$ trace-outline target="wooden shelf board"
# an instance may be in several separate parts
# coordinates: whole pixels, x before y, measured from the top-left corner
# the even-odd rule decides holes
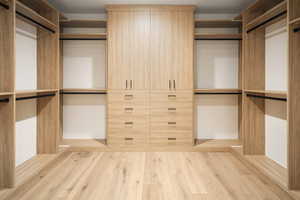
[[[92,89],[94,88],[90,89],[86,89],[74,88],[64,88],[66,89],[62,89],[61,92],[80,92],[84,93],[87,92],[85,93],[94,92],[102,92],[104,93],[105,92],[106,94],[107,90],[108,89]]]
[[[4,5],[5,6],[9,6],[8,3],[8,1],[6,0],[0,0],[0,4]]]
[[[195,22],[195,27],[198,28],[220,28],[224,27],[229,28],[241,27],[242,23],[242,21],[240,20],[230,20],[218,19],[214,20],[206,19],[196,19]]]
[[[287,96],[287,92],[285,91],[278,91],[262,90],[245,90],[243,91],[247,94],[251,94],[265,96],[270,97],[281,98],[285,98],[286,100]]]
[[[299,17],[295,19],[290,21],[289,24],[299,23],[298,22],[300,23],[300,17]]]
[[[218,40],[225,39],[242,40],[242,34],[203,34],[195,33],[194,36],[195,39],[209,39],[214,40],[214,39]]]
[[[107,20],[103,19],[104,20],[90,20],[79,19],[75,20],[62,20],[61,19],[60,24],[62,27],[66,27],[71,28],[71,27],[76,28],[81,28],[79,27],[86,28],[106,28],[107,24]]]
[[[269,10],[262,15],[249,22],[246,26],[246,29],[247,31],[250,30],[259,25],[262,24],[268,20],[272,19],[273,17],[278,15],[287,11],[287,3],[288,2],[284,1],[273,8]]]
[[[194,89],[194,93],[201,94],[201,93],[206,94],[211,94],[209,93],[215,94],[213,93],[220,94],[226,94],[226,93],[230,94],[234,93],[238,94],[242,94],[242,90],[240,89]]]
[[[60,39],[106,39],[106,33],[96,34],[66,34],[62,33],[61,35],[60,33]]]
[[[30,18],[31,19],[48,28],[54,31],[57,31],[57,26],[53,23],[44,17],[40,15],[32,9],[28,7],[19,1],[17,1],[16,4],[16,12],[18,12],[25,16]]]
[[[22,90],[16,91],[16,97],[23,97],[39,94],[44,94],[49,93],[56,92],[59,90],[57,89],[38,89],[36,90]]]
[[[266,156],[262,155],[243,155],[243,150],[242,146],[239,147],[235,146],[237,147],[232,147],[231,152],[238,157],[244,161],[242,162],[248,162],[255,170],[271,179],[272,181],[280,185],[283,189],[287,189],[288,185],[288,170]]]
[[[0,92],[0,98],[2,96],[6,96],[13,95],[15,93],[11,92]]]
[[[210,148],[219,147],[226,147],[241,146],[242,144],[243,143],[239,140],[235,139],[204,139],[202,140],[198,139],[196,143],[195,148],[202,147],[212,147]]]

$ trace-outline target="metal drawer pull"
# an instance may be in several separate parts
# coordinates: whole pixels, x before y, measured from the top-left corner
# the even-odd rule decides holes
[[[171,90],[171,80],[169,80],[169,90]]]
[[[168,138],[168,140],[176,140],[176,138]]]
[[[128,80],[126,80],[126,89],[128,89]]]
[[[133,99],[133,95],[126,95],[124,96],[125,100],[128,100]]]
[[[168,111],[176,111],[178,109],[174,108],[168,108]]]
[[[174,86],[173,84],[174,89],[176,89],[176,81],[174,79],[173,82]]]
[[[133,125],[135,123],[131,122],[126,122],[123,124],[128,125]]]
[[[176,125],[176,122],[168,122],[168,125]]]
[[[131,141],[135,139],[132,138],[123,138],[127,141]]]
[[[133,111],[135,109],[133,108],[125,108],[125,111]]]
[[[168,95],[168,98],[176,98],[176,95]]]
[[[133,82],[134,81],[130,80],[130,86],[131,90],[133,87]]]

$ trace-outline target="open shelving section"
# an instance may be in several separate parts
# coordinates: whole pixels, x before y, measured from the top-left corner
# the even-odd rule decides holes
[[[105,94],[107,93],[107,89],[89,89],[73,88],[69,88],[67,89],[63,89],[61,90],[61,94]]]
[[[16,174],[17,168],[24,162],[33,159],[37,156],[47,154],[56,154],[58,147],[57,139],[59,127],[59,102],[58,55],[59,33],[59,12],[44,0],[8,0],[10,1],[0,0],[0,108],[0,144],[1,148],[0,155],[0,188],[6,188],[15,186],[20,180]],[[22,148],[28,145],[31,152],[27,155]],[[28,143],[20,145],[17,141],[33,139]],[[19,54],[26,47],[25,56]],[[30,108],[26,105],[30,104]]]
[[[241,76],[242,70],[241,66],[242,32],[242,23],[241,19],[195,19],[195,31],[194,36],[196,47],[195,55],[196,54],[195,85],[194,93],[195,95],[195,114],[196,118],[195,129],[195,134],[197,134],[197,140],[196,147],[216,149],[220,147],[225,147],[229,148],[233,145],[240,145],[241,137],[240,125],[241,119],[241,96],[242,92],[241,85]],[[226,121],[222,119],[224,115],[227,115]],[[227,62],[219,62],[224,59]],[[207,116],[218,116],[213,118]]]
[[[297,22],[297,18],[300,14],[299,1],[295,0],[291,0],[285,1],[281,0],[267,1],[259,0],[250,6],[242,13],[243,23],[243,47],[243,118],[242,122],[243,138],[243,145],[233,151],[248,162],[263,175],[267,177],[283,189],[287,191],[300,189],[300,183],[299,168],[300,158],[299,154],[300,150],[299,129],[299,118],[296,113],[299,113],[300,108],[296,102],[299,95],[299,90],[300,78],[295,74],[300,73],[298,68],[299,64],[299,49],[300,37],[295,28],[298,27]]]

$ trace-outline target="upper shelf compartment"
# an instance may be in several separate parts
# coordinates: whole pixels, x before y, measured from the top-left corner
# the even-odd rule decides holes
[[[43,16],[35,10],[33,9],[35,6],[30,7],[22,2],[30,2],[28,1],[23,0],[21,1],[17,1],[16,4],[16,13],[21,17],[27,21],[29,21],[29,22],[39,26],[54,33],[57,31],[57,25],[53,22],[55,17],[48,16],[52,13],[44,14]],[[45,8],[43,6],[44,10],[50,10],[52,9],[51,7]],[[53,9],[52,12],[56,12],[55,13],[57,12]],[[32,1],[35,2],[35,1],[36,0]]]
[[[106,28],[107,24],[107,21],[105,19],[101,20],[85,19],[72,20],[64,19],[65,20],[61,20],[60,23],[61,26],[67,28]]]
[[[217,20],[219,19],[215,20],[200,19],[196,19],[195,22],[195,27],[198,28],[238,28],[242,26],[242,21],[240,20],[221,20],[223,19]]]
[[[280,20],[284,18],[286,18],[287,10],[287,3],[285,0],[274,7],[264,13],[248,23],[247,23],[246,27],[247,33],[261,26],[265,25],[270,22],[278,18],[278,20]]]
[[[242,40],[242,34],[201,34],[195,33],[194,37],[196,41],[197,40]]]

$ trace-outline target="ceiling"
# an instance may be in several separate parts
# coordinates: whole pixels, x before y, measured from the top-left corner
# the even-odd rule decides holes
[[[68,13],[94,13],[105,12],[105,5],[110,4],[160,4],[175,5],[173,4],[182,5],[197,5],[197,12],[212,13],[238,13],[246,7],[251,3],[256,0],[47,0],[51,3],[58,8],[61,12]]]

